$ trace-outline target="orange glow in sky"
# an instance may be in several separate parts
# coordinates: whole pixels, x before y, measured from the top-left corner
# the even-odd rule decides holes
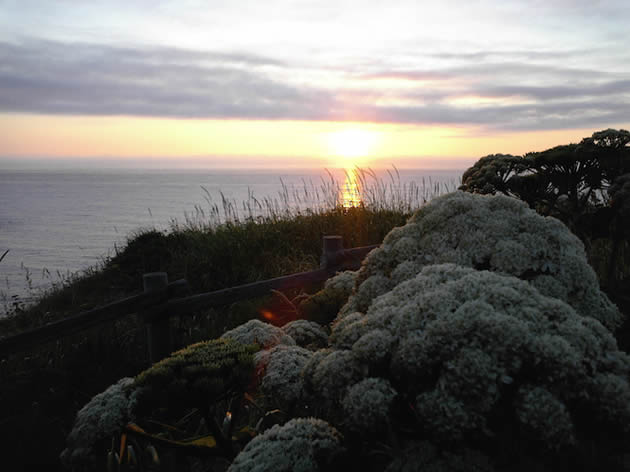
[[[105,163],[113,159],[137,158],[163,162],[167,167],[237,167],[352,168],[356,166],[415,168],[466,168],[482,156],[493,153],[521,154],[571,142],[576,142],[597,130],[589,129],[491,133],[485,133],[474,127],[458,127],[316,121],[260,120],[227,120],[177,119],[116,116],[107,117],[62,115],[0,114],[0,158],[77,158],[89,160],[100,159]]]
[[[496,153],[523,154],[577,141],[605,128],[629,128],[630,95],[625,82],[630,75],[628,21],[630,10],[627,1],[598,2],[596,16],[590,2],[536,2],[536,14],[545,21],[523,21],[533,13],[531,0],[468,2],[445,0],[439,2],[395,1],[340,2],[280,0],[247,3],[246,13],[240,2],[181,2],[162,0],[147,14],[146,2],[116,0],[83,2],[24,0],[3,2],[0,11],[0,168],[43,161],[49,168],[80,160],[80,164],[169,168],[267,168],[378,167],[464,169],[485,155]]]

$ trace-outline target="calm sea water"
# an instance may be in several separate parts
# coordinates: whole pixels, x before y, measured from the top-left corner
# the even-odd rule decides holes
[[[330,175],[323,171],[250,170],[148,171],[36,171],[0,170],[0,254],[9,251],[0,264],[0,314],[6,308],[7,300],[12,296],[28,299],[61,278],[95,265],[114,253],[116,246],[124,245],[126,238],[141,229],[153,228],[168,230],[175,219],[182,224],[187,217],[209,215],[212,203],[223,209],[223,198],[242,211],[242,202],[268,199],[283,207],[287,196],[290,205],[315,206],[323,198],[314,194],[330,183]],[[403,186],[414,183],[427,193],[431,193],[431,187],[442,184],[456,186],[462,171],[443,171],[401,170],[398,179],[392,180],[387,172],[379,174],[385,184],[396,182]],[[345,176],[342,170],[333,174],[338,185],[343,188]],[[296,201],[294,195],[300,196],[301,202]],[[304,187],[311,190],[305,195]]]

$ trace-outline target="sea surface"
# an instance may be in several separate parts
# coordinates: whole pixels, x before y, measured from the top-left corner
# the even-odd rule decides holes
[[[257,216],[273,211],[280,212],[289,209],[325,206],[335,199],[341,204],[351,205],[357,202],[356,186],[360,179],[344,170],[261,170],[74,170],[52,171],[26,170],[0,170],[0,257],[8,250],[0,265],[0,316],[14,300],[29,301],[48,288],[73,274],[98,265],[124,245],[128,237],[143,229],[171,230],[174,224],[220,222],[227,218]],[[462,171],[417,170],[377,171],[377,179],[363,174],[363,184],[372,185],[371,196],[384,192],[391,197],[393,192],[406,193],[404,198],[425,198],[458,186]]]

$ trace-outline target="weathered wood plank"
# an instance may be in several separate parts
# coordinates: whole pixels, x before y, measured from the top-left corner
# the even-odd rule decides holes
[[[172,299],[154,309],[147,319],[167,317],[173,314],[181,315],[212,307],[223,306],[242,300],[266,295],[272,290],[282,291],[300,287],[312,283],[322,283],[335,272],[327,269],[320,269],[313,271],[300,273],[242,285],[205,293],[193,295],[189,297]]]
[[[57,321],[8,337],[0,338],[0,356],[4,356],[52,341],[116,319],[127,314],[136,312],[153,306],[162,303],[175,293],[179,293],[189,285],[185,280],[178,280],[168,285],[166,289],[149,293],[144,293],[128,297],[119,301],[100,307]]]

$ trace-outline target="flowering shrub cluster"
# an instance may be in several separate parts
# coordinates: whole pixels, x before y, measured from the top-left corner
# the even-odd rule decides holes
[[[599,289],[597,277],[587,261],[582,243],[559,220],[539,215],[520,200],[503,196],[487,196],[458,191],[433,200],[414,215],[405,226],[392,230],[386,237],[382,245],[369,254],[359,272],[354,295],[343,309],[343,313],[364,312],[375,298],[418,273],[427,265],[449,262],[479,270],[488,270],[512,275],[528,282],[545,295],[565,301],[575,309],[578,314],[595,318],[612,330],[622,322],[620,312]]]
[[[422,429],[433,436],[448,440],[460,440],[468,433],[483,434],[492,433],[491,419],[506,407],[506,397],[518,393],[517,411],[505,416],[518,418],[520,422],[512,427],[546,439],[552,448],[574,443],[576,423],[595,422],[625,432],[630,426],[630,390],[627,380],[630,367],[628,356],[618,350],[613,335],[595,319],[580,316],[567,303],[543,295],[532,285],[514,277],[447,264],[426,267],[415,277],[398,285],[388,293],[374,299],[364,314],[358,312],[347,316],[334,325],[331,337],[332,349],[314,357],[306,374],[314,392],[331,405],[343,398],[342,408],[349,412],[348,399],[366,401],[366,396],[350,394],[366,379],[378,375],[394,386],[397,395],[412,403]],[[365,428],[359,415],[355,428]],[[616,395],[606,394],[610,388]],[[364,354],[378,351],[379,355]]]
[[[368,378],[355,384],[349,388],[342,402],[342,407],[349,429],[362,433],[375,432],[387,425],[391,419],[391,414],[390,410],[397,393],[388,380],[380,378]]]
[[[504,449],[519,445],[509,453],[516,464],[524,457],[551,470],[578,452],[583,441],[592,440],[592,432],[628,439],[630,432],[630,356],[618,349],[612,330],[622,321],[618,309],[600,292],[594,273],[587,264],[581,243],[557,219],[540,217],[521,202],[505,197],[488,197],[459,192],[437,199],[418,212],[406,226],[393,230],[378,249],[371,252],[357,274],[343,273],[327,284],[323,291],[310,298],[315,320],[318,307],[329,317],[343,295],[345,304],[328,329],[307,321],[296,321],[279,328],[255,320],[226,333],[212,348],[225,353],[225,369],[243,366],[243,378],[252,358],[258,378],[255,390],[288,415],[307,410],[321,419],[299,418],[272,427],[254,438],[235,458],[229,471],[327,471],[345,462],[353,467],[398,472],[421,470],[493,472]],[[178,391],[198,399],[216,394],[216,372],[232,376],[231,372],[198,367],[206,353],[189,365],[181,354],[135,379],[133,386],[177,384]],[[103,393],[113,401],[93,401],[113,410],[112,417],[121,418],[143,396],[123,394],[123,400],[114,401],[115,386]],[[335,304],[313,302],[331,295]],[[178,382],[187,378],[184,391]],[[78,421],[90,416],[80,412]]]
[[[176,352],[157,363],[137,376],[133,385],[136,390],[134,412],[139,415],[147,415],[158,409],[167,409],[171,417],[185,411],[189,408],[203,408],[229,393],[235,393],[243,390],[250,382],[253,370],[253,355],[258,349],[256,345],[239,343],[228,339],[219,339],[194,344]]]
[[[306,320],[295,320],[282,326],[283,331],[294,339],[297,345],[308,349],[315,350],[325,347],[328,343],[328,336],[324,328],[318,323]]]
[[[342,450],[342,438],[340,433],[333,427],[323,420],[312,418],[299,418],[291,420],[282,426],[276,425],[255,438],[250,442],[236,458],[228,470],[230,472],[313,472],[330,470],[329,465]]]
[[[425,471],[448,472],[494,472],[495,469],[488,457],[478,451],[464,447],[453,450],[445,450],[441,449],[434,444],[428,441],[411,441],[401,452],[388,466],[384,472],[410,472]]]
[[[124,378],[109,387],[103,392],[95,396],[78,412],[72,429],[67,438],[67,447],[61,454],[61,459],[64,464],[69,467],[76,465],[88,466],[93,465],[96,460],[92,448],[95,443],[108,438],[119,431],[122,426],[131,419],[129,408],[130,398],[132,392],[129,387],[134,383],[134,378]]]
[[[292,411],[297,404],[303,399],[304,395],[302,371],[314,353],[311,351],[328,344],[328,337],[325,330],[317,323],[305,320],[298,320],[288,323],[281,328],[256,320],[250,321],[224,334],[222,338],[236,341],[240,343],[255,343],[263,347],[254,357],[255,369],[260,390],[267,398],[267,403],[287,411]]]
[[[271,349],[258,352],[255,357],[256,369],[261,379],[260,385],[262,393],[268,397],[271,404],[290,412],[295,404],[303,399],[303,383],[302,370],[313,355],[312,351],[296,346],[278,345]]]
[[[231,339],[239,343],[246,345],[257,344],[260,348],[267,349],[280,344],[287,345],[296,345],[295,340],[280,328],[256,319],[252,319],[246,323],[224,333],[221,338],[224,339]]]
[[[243,392],[251,381],[253,370],[253,357],[258,348],[254,345],[245,345],[226,339],[221,339],[197,343],[174,353],[141,373],[135,378],[124,378],[96,396],[78,412],[73,428],[67,439],[68,447],[62,454],[62,459],[67,466],[79,466],[96,460],[94,447],[97,443],[110,438],[131,420],[158,415],[161,420],[170,419],[192,408],[204,409],[226,395]]]

